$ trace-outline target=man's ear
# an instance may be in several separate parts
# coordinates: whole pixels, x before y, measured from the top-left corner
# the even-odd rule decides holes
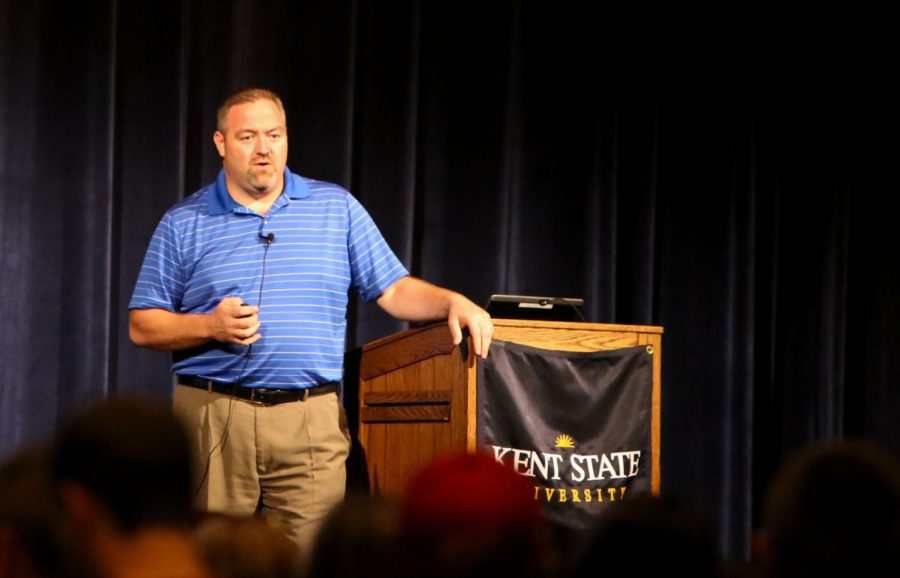
[[[225,142],[225,137],[223,133],[217,130],[218,131],[214,131],[213,140],[220,156],[224,158],[225,154],[225,148],[224,150]]]

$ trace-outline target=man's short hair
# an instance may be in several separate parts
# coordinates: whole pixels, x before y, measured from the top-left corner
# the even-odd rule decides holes
[[[168,407],[137,400],[116,399],[94,406],[68,423],[58,432],[52,473],[57,482],[73,482],[81,486],[108,510],[109,514],[123,532],[132,533],[150,526],[186,526],[191,514],[191,455],[187,433]]]
[[[274,92],[268,89],[251,87],[240,90],[232,94],[222,103],[217,112],[217,131],[224,133],[227,116],[230,109],[236,105],[255,102],[259,100],[269,100],[274,102],[281,112],[285,115],[285,110],[282,102],[279,96]]]

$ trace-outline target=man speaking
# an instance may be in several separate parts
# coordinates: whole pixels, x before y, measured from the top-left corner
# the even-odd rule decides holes
[[[173,370],[178,377],[173,406],[194,434],[198,505],[209,510],[248,515],[262,509],[301,547],[308,548],[322,518],[344,495],[349,437],[337,390],[342,376],[348,290],[353,287],[363,299],[376,302],[391,315],[411,322],[446,318],[455,343],[461,342],[463,327],[471,331],[476,354],[487,356],[493,330],[488,313],[461,295],[411,277],[387,244],[364,208],[343,187],[295,175],[287,168],[288,138],[285,110],[279,97],[267,89],[246,89],[231,95],[219,109],[213,140],[224,165],[216,180],[168,209],[152,237],[129,307],[131,341],[140,346],[174,352]]]

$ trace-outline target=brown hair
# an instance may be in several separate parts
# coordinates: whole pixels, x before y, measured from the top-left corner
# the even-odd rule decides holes
[[[229,110],[235,105],[254,102],[260,100],[269,100],[275,103],[281,112],[285,115],[285,110],[282,102],[280,98],[277,94],[270,90],[262,88],[244,88],[230,95],[217,110],[217,130],[224,133],[225,131],[225,123]]]

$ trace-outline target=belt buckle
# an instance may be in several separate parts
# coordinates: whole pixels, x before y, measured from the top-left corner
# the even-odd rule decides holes
[[[305,402],[308,398],[309,397],[310,391],[311,388],[305,388],[303,392],[302,401]]]
[[[257,399],[257,393],[262,394],[264,390],[260,390],[257,388],[251,388],[250,391],[250,396],[248,401],[255,404],[261,405],[265,405],[265,403],[262,399]]]

